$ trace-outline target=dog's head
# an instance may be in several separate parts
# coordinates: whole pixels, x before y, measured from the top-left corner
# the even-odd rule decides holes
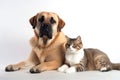
[[[38,13],[29,20],[31,25],[32,25],[33,29],[35,29],[36,33],[40,39],[41,38],[52,39],[53,35],[54,36],[59,32],[60,32],[63,27],[64,27],[65,23],[56,13],[48,12],[42,12]]]

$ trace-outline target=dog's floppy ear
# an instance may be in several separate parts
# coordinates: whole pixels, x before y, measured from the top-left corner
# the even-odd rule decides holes
[[[37,15],[34,16],[29,19],[30,24],[34,27],[33,28],[34,30],[37,24]]]
[[[65,23],[60,17],[59,19],[58,27],[57,31],[62,31],[60,30],[64,27]]]

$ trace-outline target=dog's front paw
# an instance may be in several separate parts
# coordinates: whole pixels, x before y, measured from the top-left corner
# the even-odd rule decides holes
[[[36,67],[34,67],[30,69],[30,73],[40,73],[42,71]]]
[[[9,72],[14,71],[20,70],[20,68],[13,65],[8,65],[5,69],[5,71]]]

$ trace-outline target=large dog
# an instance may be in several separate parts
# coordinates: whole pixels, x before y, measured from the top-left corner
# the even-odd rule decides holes
[[[31,38],[30,43],[32,47],[32,50],[30,55],[28,59],[19,63],[11,65],[8,65],[5,69],[5,71],[14,71],[22,69],[29,66],[33,66],[32,67],[30,70],[31,73],[39,73],[43,71],[56,69],[63,64],[64,60],[64,52],[65,54],[64,43],[66,42],[66,38],[64,34],[64,33],[60,30],[64,27],[65,23],[56,13],[50,12],[42,12],[38,13],[29,20],[34,30],[35,36]]]

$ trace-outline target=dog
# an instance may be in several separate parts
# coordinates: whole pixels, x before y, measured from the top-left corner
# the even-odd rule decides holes
[[[61,66],[64,62],[64,56],[65,50],[64,43],[66,42],[66,38],[64,34],[64,33],[60,30],[64,27],[65,23],[56,13],[51,12],[47,12],[43,11],[44,12],[40,12],[35,15],[36,16],[31,17],[29,21],[33,28],[34,34],[35,32],[35,36],[34,36],[30,39],[30,43],[32,47],[32,51],[31,51],[30,55],[27,60],[20,62],[16,64],[8,65],[5,69],[5,71],[9,72],[12,71],[16,71],[22,69],[26,67],[33,67],[30,70],[31,73],[38,73],[49,70],[54,70]]]

